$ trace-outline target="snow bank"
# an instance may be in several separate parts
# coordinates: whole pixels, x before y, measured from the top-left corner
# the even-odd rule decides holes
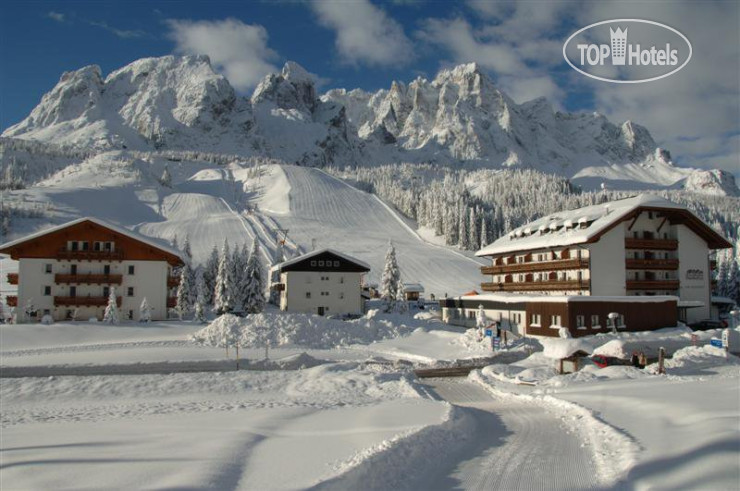
[[[691,346],[683,348],[675,352],[672,358],[665,360],[665,367],[668,374],[685,375],[691,375],[700,373],[705,369],[728,365],[735,366],[740,365],[740,358],[727,352],[722,348],[716,347],[709,345],[695,347]],[[658,373],[658,363],[648,365],[645,370],[650,373]]]
[[[292,313],[261,313],[246,316],[242,318],[231,315],[225,315],[218,318],[208,326],[194,334],[191,339],[195,342],[207,345],[222,345],[223,339],[235,336],[240,337],[240,346],[250,348],[262,347],[268,339],[272,346],[298,346],[315,349],[326,349],[354,344],[365,344],[389,338],[394,338],[405,335],[422,326],[430,326],[429,322],[422,319],[413,319],[407,316],[377,314],[371,318],[364,318],[347,321],[306,314]],[[238,336],[234,334],[235,330],[241,332]]]

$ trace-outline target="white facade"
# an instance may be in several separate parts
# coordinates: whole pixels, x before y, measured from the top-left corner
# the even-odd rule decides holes
[[[363,300],[361,296],[362,280],[363,273],[352,272],[290,271],[281,273],[280,279],[285,288],[280,297],[280,309],[285,310],[323,315],[344,314],[362,315],[364,308]]]
[[[591,295],[615,296],[626,295],[626,290],[625,246],[624,233],[625,225],[621,223],[608,232],[596,243],[588,244],[589,256]]]
[[[687,302],[701,302],[702,306],[687,309],[687,319],[689,323],[709,318],[711,311],[711,276],[708,255],[709,251],[706,242],[689,229],[681,226],[678,230],[678,238],[680,246],[678,252],[679,265],[678,276],[680,280],[680,300]]]

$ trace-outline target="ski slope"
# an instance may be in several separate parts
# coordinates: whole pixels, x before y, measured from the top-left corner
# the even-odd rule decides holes
[[[371,264],[372,269],[367,281],[379,283],[389,240],[395,245],[403,281],[423,283],[428,297],[431,292],[438,296],[457,295],[479,287],[480,279],[479,262],[450,249],[425,242],[389,207],[373,195],[361,191],[315,168],[284,165],[270,167],[268,171],[271,175],[264,179],[265,190],[262,194],[270,199],[270,205],[259,207],[283,228],[288,230],[288,236],[305,250],[310,251],[315,240],[316,248],[330,247]],[[275,197],[281,195],[289,202],[288,212],[283,207],[280,213],[266,211],[275,208]]]

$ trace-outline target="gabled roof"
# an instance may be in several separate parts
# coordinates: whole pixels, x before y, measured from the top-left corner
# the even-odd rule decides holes
[[[333,255],[355,265],[359,268],[370,271],[370,266],[366,263],[352,257],[329,248],[326,248],[317,250],[291,259],[278,264],[272,267],[270,271],[281,271],[286,268],[320,255],[328,253]]]
[[[409,282],[409,283],[404,282],[403,285],[404,291],[408,293],[413,293],[415,292],[422,293],[425,291],[423,285],[419,283],[413,283]]]
[[[19,239],[0,245],[0,253],[9,254],[9,249],[45,236],[85,222],[91,222],[101,227],[109,229],[117,233],[155,248],[168,254],[175,256],[179,259],[184,262],[185,260],[182,252],[155,239],[147,237],[125,228],[94,217],[84,217],[28,235]]]
[[[657,196],[648,194],[643,194],[633,197],[551,214],[529,223],[510,232],[477,252],[475,256],[485,256],[595,242],[604,234],[621,222],[632,218],[644,211],[656,211],[664,213],[672,221],[681,221],[706,241],[710,248],[726,248],[732,246],[728,241],[683,206]]]

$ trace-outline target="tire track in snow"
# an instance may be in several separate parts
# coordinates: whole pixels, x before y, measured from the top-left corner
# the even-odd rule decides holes
[[[515,400],[495,399],[483,388],[465,380],[445,379],[429,379],[424,382],[431,386],[440,397],[454,404],[470,409],[479,425],[478,439],[447,469],[442,469],[439,475],[429,481],[432,487],[459,487],[465,489],[592,489],[601,487],[591,455],[576,436],[566,431],[558,419],[539,406]]]

